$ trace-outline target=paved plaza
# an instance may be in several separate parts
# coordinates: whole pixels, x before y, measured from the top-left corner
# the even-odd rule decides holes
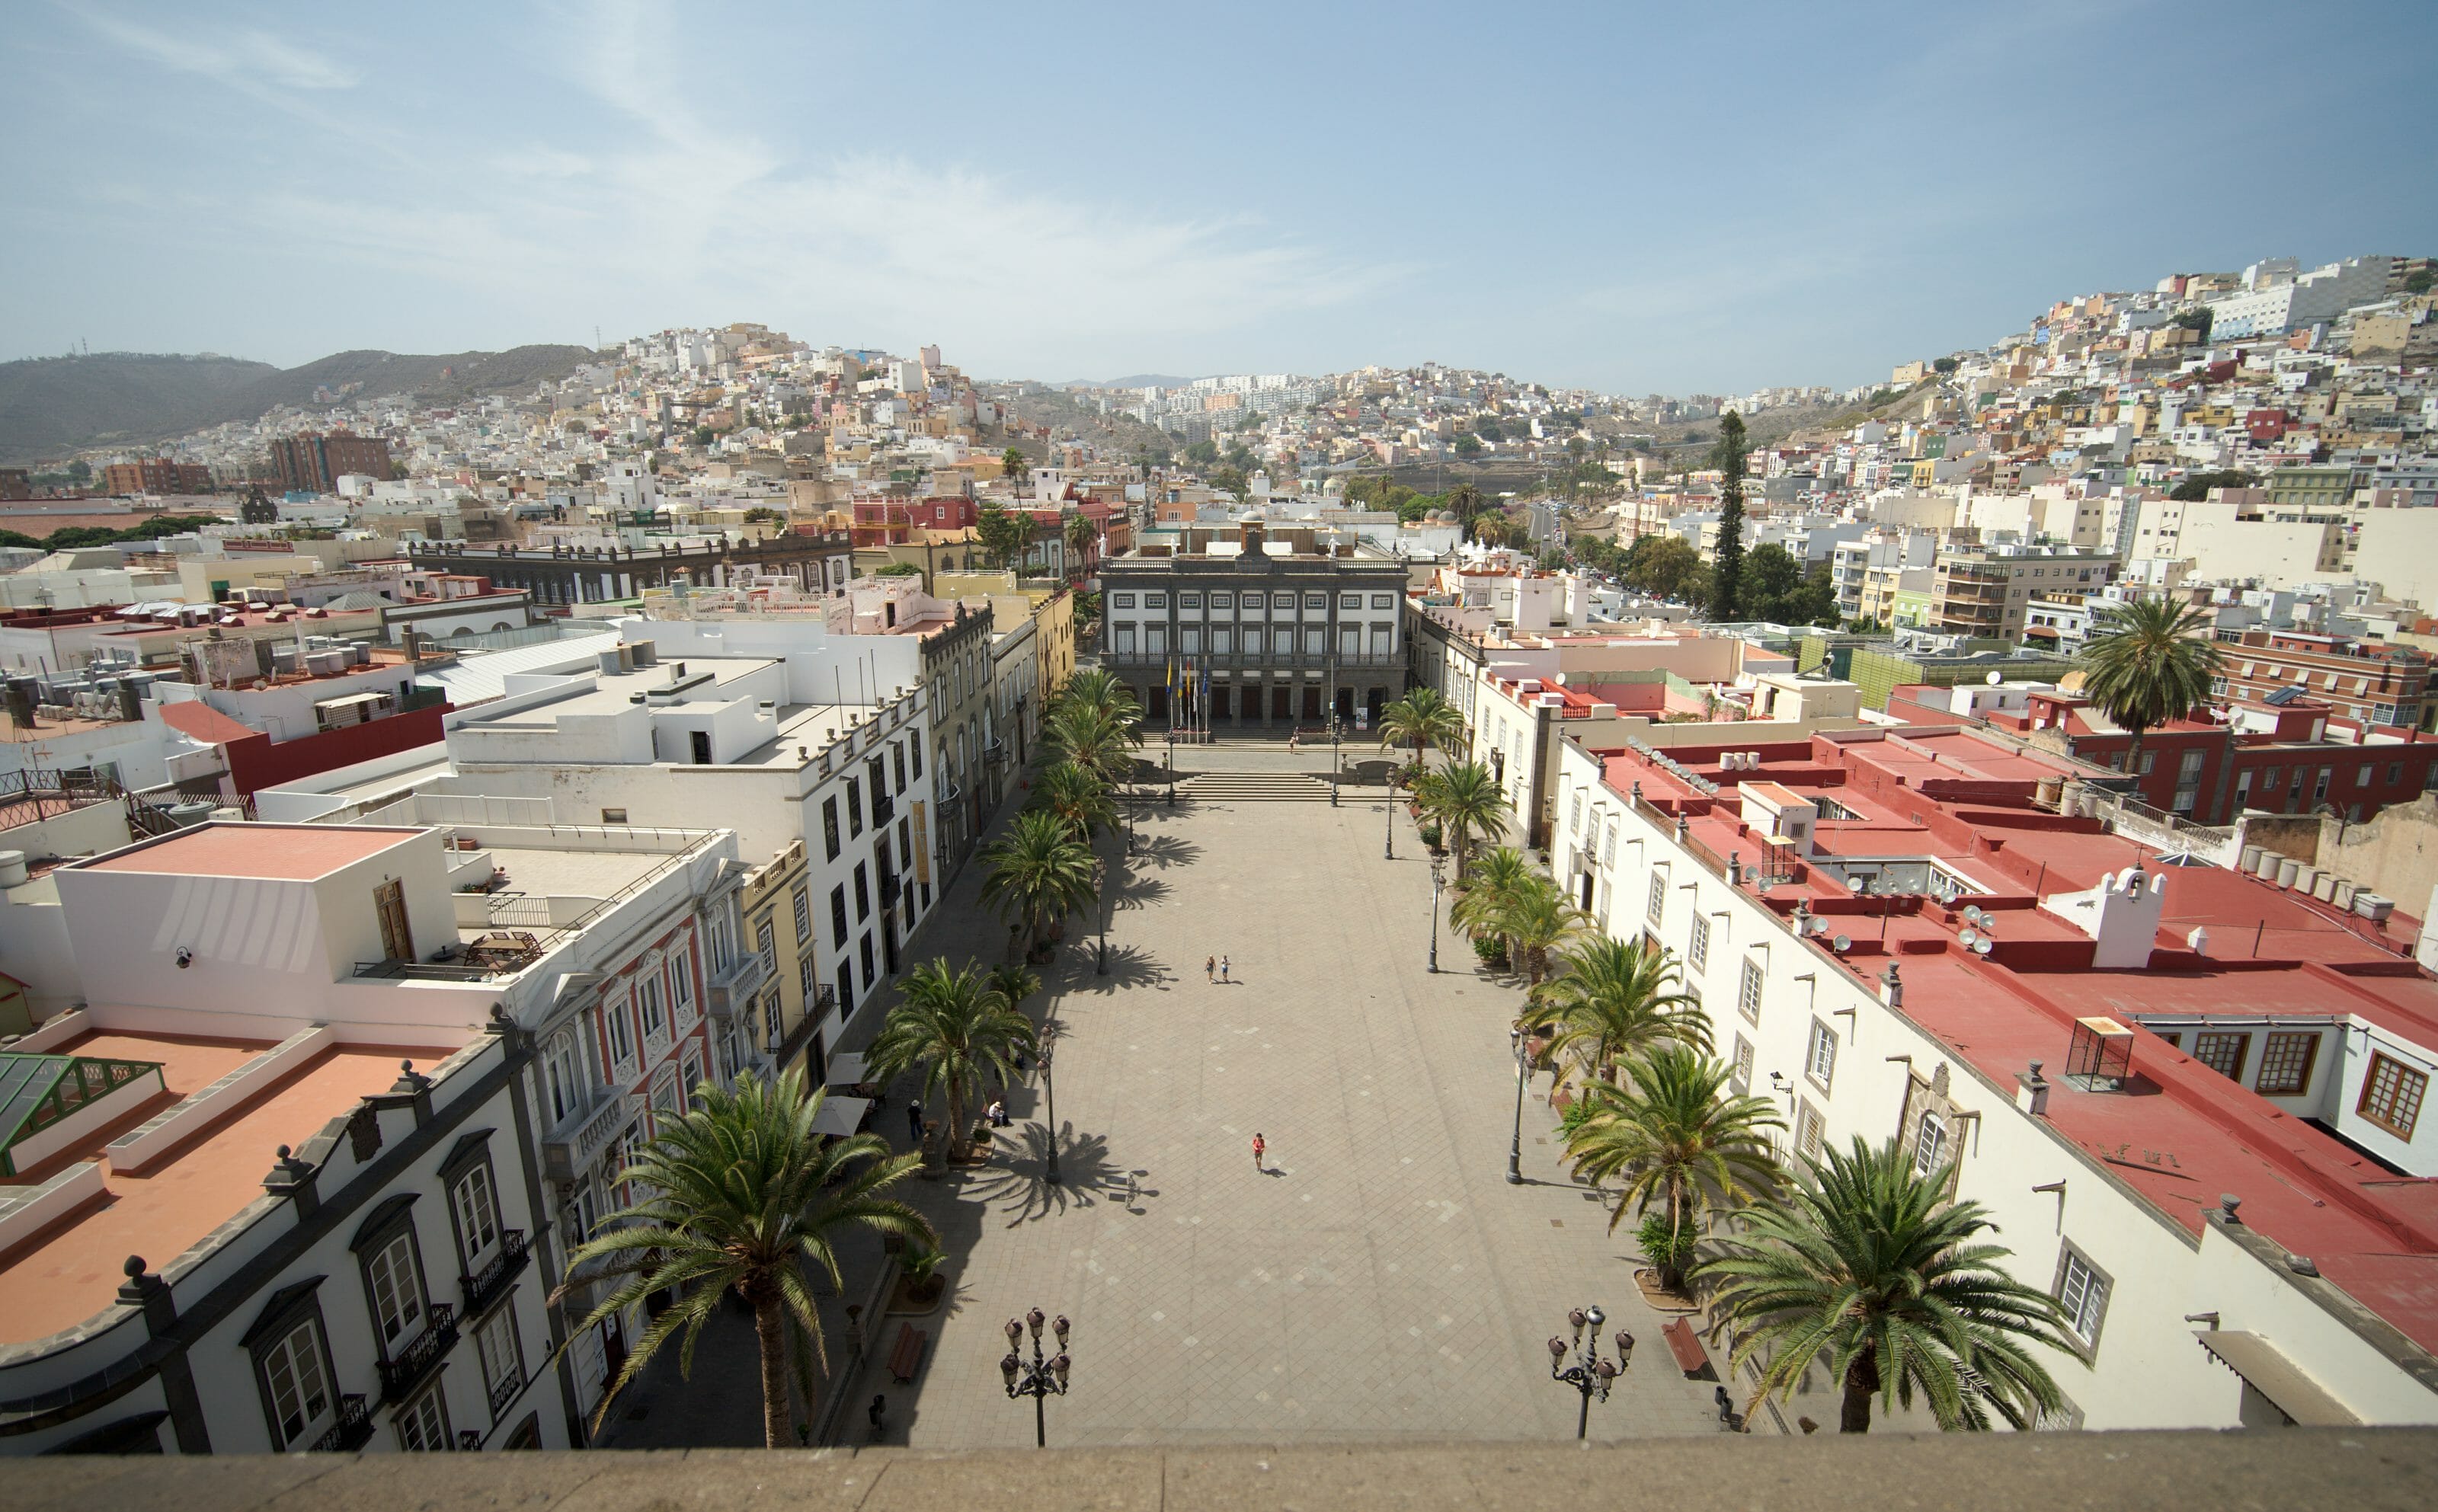
[[[1034,1412],[1001,1389],[1002,1323],[1034,1305],[1073,1319],[1071,1393],[1047,1406],[1052,1445],[1109,1445],[1571,1438],[1579,1398],[1550,1379],[1546,1343],[1570,1307],[1596,1303],[1640,1339],[1632,1370],[1591,1414],[1591,1437],[1720,1433],[1709,1383],[1683,1378],[1634,1285],[1631,1222],[1610,1237],[1604,1208],[1561,1169],[1542,1077],[1524,1111],[1523,1187],[1503,1179],[1515,1098],[1508,1032],[1521,989],[1475,972],[1470,948],[1440,926],[1441,976],[1427,974],[1432,876],[1411,823],[1369,787],[1334,810],[1324,801],[1193,800],[1189,781],[1175,807],[1147,805],[1109,914],[1110,973],[1100,976],[1077,921],[1032,1009],[1056,1017],[1055,1098],[1062,1182],[1043,1178],[1049,1113],[1037,1083],[1014,1090],[1000,1159],[988,1169],[904,1188],[939,1226],[952,1257],[950,1300],[918,1324],[933,1336],[914,1382],[898,1387],[875,1357],[844,1420],[843,1442],[867,1442],[861,1404],[887,1394],[890,1443],[954,1449],[1030,1444]],[[918,953],[1000,959],[1004,929],[976,907],[980,868],[969,867],[914,946]],[[1179,750],[1179,769],[1327,770],[1327,747],[1296,759],[1275,747]],[[1206,982],[1203,961],[1228,956],[1233,984]],[[902,1146],[900,1099],[874,1124]],[[1269,1143],[1266,1169],[1256,1170],[1249,1143],[1258,1130]],[[1396,859],[1383,859],[1384,827],[1393,822]],[[889,1319],[874,1354],[884,1356],[899,1321]]]

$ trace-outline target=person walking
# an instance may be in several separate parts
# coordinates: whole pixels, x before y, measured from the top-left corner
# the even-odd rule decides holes
[[[1266,1147],[1263,1134],[1258,1130],[1251,1139],[1251,1151],[1257,1172],[1265,1172],[1264,1161]]]
[[[1206,981],[1215,981],[1216,976],[1217,959],[1215,956],[1206,957]]]
[[[1228,958],[1224,956],[1220,958],[1219,970],[1219,978],[1222,984],[1230,983],[1230,969]]]
[[[924,1110],[922,1102],[917,1099],[910,1101],[908,1108],[910,1137],[914,1147],[919,1151],[924,1141]]]

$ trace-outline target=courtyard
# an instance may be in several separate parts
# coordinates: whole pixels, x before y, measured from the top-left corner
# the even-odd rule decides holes
[[[998,1370],[1005,1321],[1034,1306],[1073,1320],[1071,1390],[1048,1403],[1050,1443],[1068,1446],[1564,1439],[1576,1431],[1578,1394],[1550,1380],[1546,1343],[1571,1308],[1597,1304],[1639,1340],[1631,1369],[1589,1414],[1592,1439],[1721,1432],[1709,1382],[1684,1378],[1634,1285],[1631,1220],[1611,1237],[1604,1206],[1564,1171],[1541,1076],[1523,1110],[1522,1186],[1505,1181],[1516,1084],[1507,1029],[1522,1004],[1521,987],[1475,972],[1471,950],[1440,921],[1440,976],[1428,973],[1433,878],[1412,824],[1369,786],[1332,809],[1321,784],[1294,773],[1327,769],[1327,751],[1227,746],[1178,751],[1177,767],[1202,776],[1138,812],[1138,853],[1119,867],[1107,911],[1108,974],[1096,974],[1091,922],[1075,920],[1030,1010],[1056,1020],[1054,1132],[1038,1075],[1007,1095],[1013,1120],[990,1167],[900,1188],[939,1228],[949,1257],[947,1299],[913,1324],[931,1337],[911,1384],[896,1385],[885,1367],[901,1318],[882,1319],[839,1439],[869,1442],[862,1404],[887,1396],[886,1443],[951,1450],[1031,1444],[1033,1404],[1007,1399]],[[967,867],[912,953],[997,961],[1005,930],[977,905],[980,868]],[[902,1088],[874,1126],[905,1149]],[[1231,983],[1205,980],[1205,958],[1227,957]],[[1268,1142],[1266,1169],[1256,1170],[1249,1145],[1257,1130]],[[1061,1180],[1047,1180],[1044,1155],[1056,1138]]]

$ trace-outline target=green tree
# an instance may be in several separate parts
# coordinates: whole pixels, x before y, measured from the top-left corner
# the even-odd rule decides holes
[[[768,506],[751,508],[746,511],[744,519],[747,523],[784,523],[786,519],[785,512]]]
[[[1551,952],[1575,941],[1589,923],[1588,917],[1573,905],[1554,880],[1535,870],[1506,897],[1495,911],[1495,927],[1509,943],[1512,963],[1525,974],[1528,990],[1539,991],[1547,976]]]
[[[872,574],[875,577],[918,577],[924,574],[920,564],[910,561],[894,561],[876,569]]]
[[[2210,696],[2212,679],[2222,672],[2224,658],[2217,643],[2207,638],[2212,617],[2202,607],[2180,608],[2164,596],[2146,595],[2103,610],[2080,657],[2086,693],[2117,725],[2132,733],[2125,769],[2138,776],[2146,731],[2185,717]]]
[[[1736,1339],[1726,1375],[1740,1375],[1748,1361],[1761,1363],[1758,1398],[1786,1398],[1818,1361],[1843,1387],[1840,1432],[1867,1433],[1876,1399],[1883,1409],[1923,1398],[1941,1429],[1987,1430],[1995,1415],[2016,1429],[2028,1428],[2063,1402],[2058,1388],[2026,1345],[2039,1344],[2071,1353],[2054,1300],[1998,1267],[2009,1251],[1980,1237],[1997,1232],[1978,1202],[1951,1201],[1952,1165],[1925,1175],[1895,1141],[1875,1148],[1857,1136],[1850,1150],[1808,1162],[1791,1193],[1744,1212],[1740,1231],[1720,1240],[1723,1253],[1695,1268],[1694,1281],[1713,1287],[1713,1313]]]
[[[1526,1016],[1533,1028],[1554,1030],[1553,1051],[1573,1061],[1586,1082],[1606,1081],[1609,1066],[1619,1057],[1667,1040],[1708,1049],[1711,1031],[1697,997],[1685,991],[1678,963],[1665,949],[1596,935],[1562,954],[1564,973],[1540,985]]]
[[[1705,565],[1693,544],[1674,533],[1639,537],[1628,553],[1624,575],[1629,586],[1663,598],[1688,600]]]
[[[1467,876],[1457,885],[1449,914],[1451,925],[1473,940],[1497,940],[1499,955],[1512,962],[1514,951],[1502,929],[1504,908],[1536,873],[1523,851],[1500,845],[1488,851],[1475,863]]]
[[[1728,411],[1722,415],[1720,437],[1708,452],[1708,466],[1722,472],[1718,543],[1711,562],[1713,619],[1734,620],[1741,601],[1742,533],[1748,448],[1744,424],[1739,413]]]
[[[1249,490],[1249,483],[1246,472],[1236,464],[1219,466],[1210,471],[1207,481],[1210,487],[1230,493],[1242,500]]]
[[[1751,1203],[1778,1185],[1779,1176],[1767,1131],[1784,1128],[1769,1099],[1734,1093],[1730,1066],[1687,1043],[1652,1043],[1627,1057],[1624,1086],[1598,1081],[1584,1085],[1587,1112],[1567,1135],[1567,1152],[1578,1177],[1598,1184],[1615,1176],[1625,1184],[1609,1226],[1613,1233],[1630,1206],[1640,1215],[1655,1201],[1662,1206],[1669,1239],[1656,1259],[1670,1289],[1683,1284],[1684,1261],[1709,1211],[1731,1203]]]
[[[1474,429],[1482,440],[1493,443],[1504,442],[1505,436],[1503,429],[1495,420],[1483,420],[1476,423]]]
[[[1080,576],[1093,558],[1101,537],[1099,525],[1087,516],[1079,513],[1067,519],[1063,528],[1068,558],[1072,574]]]
[[[1218,445],[1207,439],[1191,443],[1184,448],[1183,455],[1187,462],[1198,467],[1210,467],[1217,465],[1220,454]]]
[[[1096,771],[1069,761],[1056,762],[1042,772],[1034,789],[1034,803],[1066,821],[1076,838],[1088,843],[1099,829],[1116,824],[1116,813],[1107,783]]]
[[[697,445],[708,448],[716,438],[716,432],[710,425],[699,425],[693,431],[693,438]]]
[[[1458,435],[1454,442],[1454,450],[1458,456],[1469,460],[1478,457],[1484,449],[1483,442],[1474,433],[1467,432]]]
[[[1008,479],[1019,499],[1030,481],[1030,467],[1024,453],[1016,446],[1011,445],[1003,451],[1001,458],[1002,475]]]
[[[1802,566],[1783,546],[1769,541],[1752,549],[1742,561],[1740,577],[1740,601],[1737,618],[1755,620],[1777,620],[1802,583]]]
[[[687,1114],[667,1119],[618,1179],[632,1182],[642,1200],[605,1218],[593,1238],[574,1247],[554,1302],[603,1277],[617,1282],[578,1327],[587,1330],[665,1290],[678,1299],[645,1327],[594,1412],[597,1430],[620,1392],[643,1371],[675,1332],[683,1331],[680,1368],[688,1375],[702,1327],[731,1290],[752,1310],[758,1341],[766,1448],[796,1447],[787,1380],[794,1374],[807,1419],[814,1415],[812,1363],[824,1355],[818,1307],[804,1271],[808,1261],[825,1274],[833,1290],[841,1284],[836,1246],[846,1230],[858,1227],[924,1243],[937,1242],[929,1224],[910,1206],[880,1195],[914,1169],[918,1156],[892,1156],[877,1134],[828,1137],[813,1131],[824,1093],[806,1095],[802,1071],[792,1068],[773,1084],[747,1072],[731,1091],[706,1085],[693,1090]]]
[[[942,1099],[946,1113],[943,1154],[957,1148],[968,1135],[964,1110],[986,1081],[1014,1081],[1016,1058],[1036,1048],[1036,1030],[992,977],[970,963],[952,972],[943,958],[916,965],[905,977],[900,1000],[891,1008],[866,1053],[874,1080],[885,1083],[910,1072],[921,1072],[925,1096]]]
[[[1950,356],[1935,359],[1932,364],[1933,370],[1943,376],[1956,371],[1960,364],[1956,358]]]
[[[984,848],[980,856],[985,870],[980,899],[1019,932],[1028,954],[1043,950],[1051,925],[1089,904],[1095,896],[1095,859],[1089,848],[1075,839],[1066,823],[1053,814],[1032,811],[1018,815],[998,840]]]
[[[1085,668],[1071,674],[1066,686],[1054,696],[1053,713],[1074,707],[1089,708],[1105,716],[1131,744],[1140,745],[1140,729],[1142,713],[1127,685],[1113,672],[1103,668]]]
[[[2253,473],[2241,469],[2220,469],[2191,474],[2178,483],[2170,490],[2169,499],[2180,501],[2198,501],[2206,500],[2212,488],[2236,488],[2252,486],[2257,480]]]
[[[1440,823],[1448,847],[1456,855],[1458,883],[1464,882],[1473,837],[1495,835],[1504,831],[1507,798],[1487,767],[1477,763],[1462,762],[1422,774],[1413,784],[1414,797],[1423,815]]]
[[[1032,546],[1034,533],[1031,517],[995,504],[987,504],[978,512],[978,531],[982,545],[1001,570],[1019,571]]]
[[[1069,762],[1097,775],[1105,786],[1130,779],[1136,763],[1132,748],[1141,744],[1139,721],[1132,710],[1130,694],[1120,708],[1069,698],[1061,700],[1045,722],[1043,732],[1047,746]]]

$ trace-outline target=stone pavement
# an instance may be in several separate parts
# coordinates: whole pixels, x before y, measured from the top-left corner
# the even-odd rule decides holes
[[[857,1388],[843,1442],[865,1442],[860,1403],[888,1395],[890,1444],[953,1449],[1029,1445],[1033,1407],[1005,1398],[998,1369],[1004,1320],[1034,1305],[1074,1320],[1072,1389],[1047,1406],[1052,1445],[1566,1439],[1576,1429],[1577,1394],[1549,1380],[1546,1341],[1570,1307],[1598,1303],[1641,1341],[1631,1371],[1591,1414],[1591,1437],[1719,1433],[1708,1383],[1684,1380],[1633,1283],[1631,1224],[1611,1238],[1605,1209],[1559,1168],[1551,1117],[1537,1095],[1525,1105],[1524,1187],[1503,1180],[1515,1093],[1507,1032],[1521,993],[1471,969],[1471,951],[1440,925],[1443,976],[1425,974],[1432,879],[1411,822],[1395,811],[1396,860],[1384,860],[1382,793],[1373,787],[1336,809],[1306,802],[1149,805],[1109,915],[1110,974],[1094,975],[1089,927],[1077,921],[1039,998],[1063,1028],[1054,1064],[1062,1182],[1043,1180],[1049,1110],[1037,1085],[1014,1089],[1002,1157],[990,1169],[904,1188],[940,1227],[951,1254],[949,1300],[918,1325],[933,1336],[913,1384],[899,1388],[876,1362]],[[968,867],[910,953],[998,960],[1004,929],[974,905],[980,870]],[[1179,747],[1180,769],[1289,769],[1282,748]],[[1207,955],[1229,957],[1233,985],[1193,980]],[[1257,1129],[1269,1141],[1267,1169],[1255,1170],[1248,1143]],[[897,1097],[875,1126],[902,1142]],[[1298,765],[1326,770],[1326,745]]]

